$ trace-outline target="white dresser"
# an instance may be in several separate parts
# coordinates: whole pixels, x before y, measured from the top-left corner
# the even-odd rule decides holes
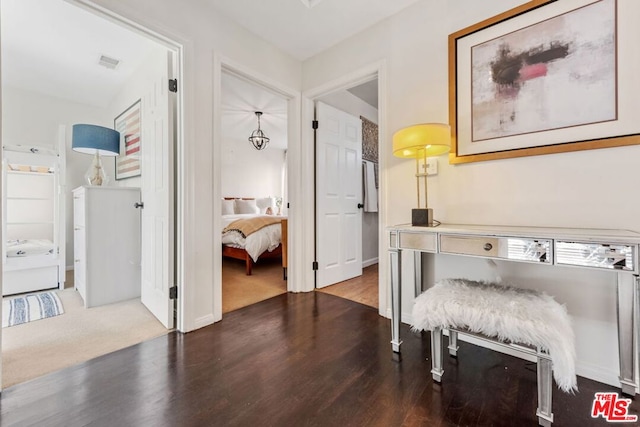
[[[82,297],[86,308],[108,304],[140,297],[141,292],[140,245],[140,210],[134,206],[140,201],[140,188],[118,187],[94,187],[84,186],[73,189],[74,215],[74,279],[75,287]]]

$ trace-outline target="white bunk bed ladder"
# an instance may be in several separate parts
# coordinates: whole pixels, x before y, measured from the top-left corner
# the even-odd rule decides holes
[[[53,288],[64,289],[65,273],[65,249],[64,152],[64,129],[62,125],[59,131],[58,147],[41,147],[17,145],[4,145],[2,153],[3,181],[3,194],[2,199],[3,219],[2,223],[3,231],[2,253],[4,270],[3,295],[15,294]],[[8,240],[28,240],[26,239],[49,240],[53,243],[53,254],[34,254],[30,256],[9,256]]]

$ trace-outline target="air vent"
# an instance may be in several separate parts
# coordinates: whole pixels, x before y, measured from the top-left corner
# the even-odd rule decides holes
[[[116,59],[103,55],[102,54],[99,60],[99,64],[109,69],[116,69],[120,62],[121,61]]]
[[[306,7],[311,8],[315,6],[321,2],[323,0],[301,0],[301,1]]]

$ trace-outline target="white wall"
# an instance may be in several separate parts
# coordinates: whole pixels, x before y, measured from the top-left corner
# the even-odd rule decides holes
[[[186,174],[184,182],[177,182],[184,190],[184,238],[178,254],[184,261],[183,275],[177,279],[183,285],[180,304],[185,306],[182,330],[188,331],[213,322],[214,288],[214,274],[221,274],[213,267],[219,264],[220,253],[219,236],[214,242],[214,207],[219,212],[219,201],[215,200],[211,185],[214,177],[220,176],[220,170],[212,169],[214,148],[213,144],[214,54],[218,54],[231,61],[249,69],[255,69],[256,73],[284,86],[296,89],[301,86],[301,64],[297,61],[219,14],[207,0],[196,0],[180,3],[180,11],[176,14],[176,3],[171,0],[141,0],[134,2],[123,2],[119,0],[97,0],[95,3],[163,35],[175,39],[185,46],[185,65],[183,70],[185,127],[184,132],[184,152],[179,154],[183,158]]]
[[[66,213],[65,223],[66,231],[66,261],[69,267],[73,267],[73,219],[72,196],[71,191],[75,188],[84,184],[84,175],[91,163],[93,157],[75,152],[71,150],[72,125],[80,123],[93,124],[111,127],[106,109],[76,103],[12,87],[2,87],[2,122],[3,142],[7,144],[14,144],[44,146],[56,149],[58,141],[58,125],[66,125],[66,186],[65,191]]]
[[[377,124],[378,122],[378,110],[346,90],[342,90],[322,97],[320,101],[324,102],[332,106],[359,118],[362,116]],[[378,261],[378,252],[379,234],[378,229],[379,221],[377,212],[363,212],[362,235],[362,257],[364,265],[370,265]]]
[[[269,196],[276,197],[283,197],[282,180],[283,169],[285,160],[285,150],[269,147],[260,151],[256,150],[247,139],[249,134],[245,135],[229,135],[226,131],[225,121],[223,117],[222,166],[222,196],[227,197],[252,197],[257,198]]]
[[[640,202],[632,197],[628,189],[638,182],[637,161],[640,156],[640,146],[624,147],[475,163],[453,166],[443,158],[439,161],[439,174],[429,179],[430,203],[438,220],[453,223],[630,229],[640,231]],[[423,0],[394,16],[303,63],[303,90],[312,89],[384,58],[388,68],[388,133],[379,137],[389,140],[397,129],[419,122],[448,122],[448,34],[525,2],[513,0],[482,2],[474,0],[454,0],[439,2]],[[497,273],[524,286],[548,290],[559,301],[566,304],[574,322],[578,355],[578,374],[617,384],[617,353],[615,315],[615,278],[612,274],[585,272],[575,269],[543,269],[538,266],[527,266],[499,263]],[[388,213],[388,225],[409,222],[411,209],[415,203],[412,163],[394,157],[389,149],[385,155],[389,166],[387,173],[388,199],[384,207]],[[497,272],[473,260],[438,257],[435,263],[439,276],[477,275],[490,278]],[[403,318],[409,321],[413,283],[411,279],[412,257],[406,256],[405,263]],[[612,187],[612,177],[621,186]],[[388,262],[383,255],[381,262]]]

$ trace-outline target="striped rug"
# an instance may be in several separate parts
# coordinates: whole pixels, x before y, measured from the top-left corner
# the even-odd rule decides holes
[[[8,327],[59,315],[64,313],[63,307],[58,295],[54,292],[45,292],[34,294],[8,299],[3,299],[2,316],[2,327]]]

